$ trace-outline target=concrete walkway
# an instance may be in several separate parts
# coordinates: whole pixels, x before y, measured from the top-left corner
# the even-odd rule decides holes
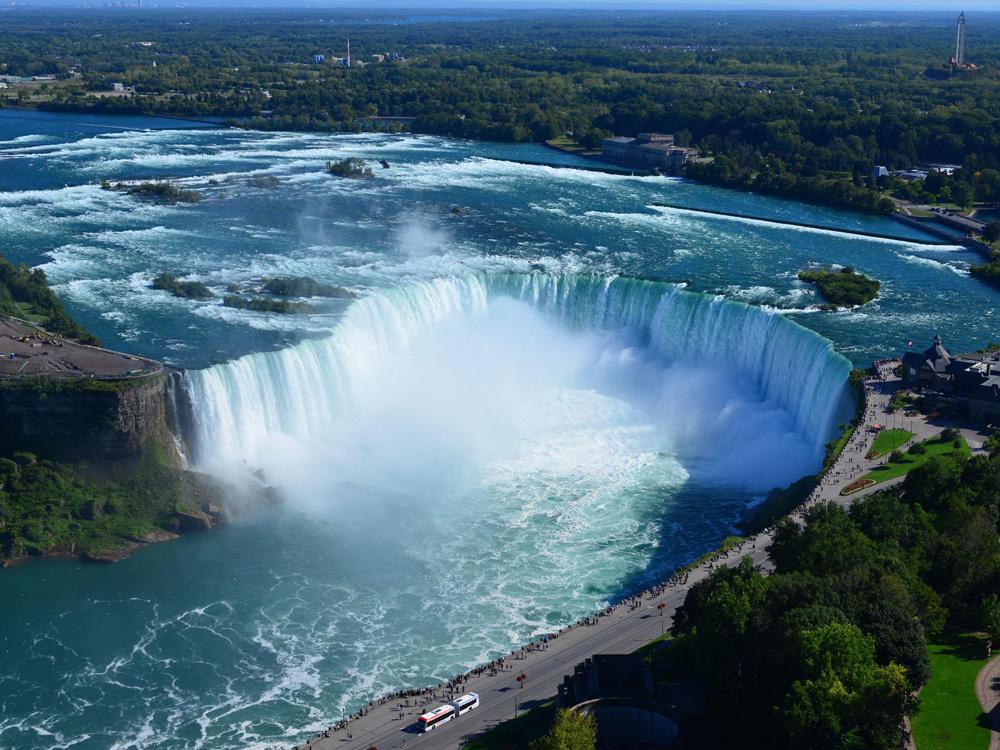
[[[734,565],[746,557],[765,571],[773,569],[765,552],[772,540],[772,529],[767,529],[727,553],[719,555],[690,571],[633,597],[577,625],[556,633],[544,644],[535,644],[496,661],[493,666],[476,670],[451,687],[443,685],[380,699],[342,726],[335,726],[299,747],[314,750],[396,750],[403,748],[426,750],[456,750],[480,734],[515,716],[515,712],[530,708],[554,696],[564,675],[571,673],[575,665],[596,653],[628,653],[651,641],[670,629],[674,612],[681,605],[690,587],[708,577],[717,567]],[[887,421],[885,410],[900,382],[892,372],[897,362],[879,363],[878,374],[865,384],[864,421],[808,501],[792,515],[801,519],[808,505],[830,501],[846,507],[859,498],[897,483],[903,478],[876,485],[846,497],[839,494],[844,486],[885,461],[864,459],[875,436],[867,428]],[[453,697],[469,691],[479,693],[481,707],[426,734],[416,733],[415,722],[419,715]],[[920,440],[935,435],[941,430],[916,418],[907,426]],[[522,673],[527,676],[522,688],[515,678]]]
[[[977,676],[975,688],[977,697],[984,712],[989,719],[991,729],[990,744],[988,750],[1000,750],[1000,656],[996,656],[983,667]]]

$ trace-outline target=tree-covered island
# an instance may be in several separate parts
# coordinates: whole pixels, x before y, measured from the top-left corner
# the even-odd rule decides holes
[[[848,266],[838,270],[826,269],[809,269],[801,271],[797,277],[802,281],[815,284],[823,297],[827,302],[823,309],[834,309],[864,305],[876,298],[880,287],[879,281],[870,278]]]

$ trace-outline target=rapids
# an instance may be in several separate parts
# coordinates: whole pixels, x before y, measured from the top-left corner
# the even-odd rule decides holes
[[[978,348],[996,335],[996,292],[967,276],[975,255],[962,248],[890,242],[656,209],[658,201],[898,235],[910,230],[882,219],[674,181],[555,169],[553,163],[582,163],[542,147],[403,136],[270,133],[181,127],[176,121],[49,114],[0,110],[0,252],[45,270],[70,312],[111,346],[167,360],[183,369],[189,416],[179,421],[196,467],[239,479],[258,469],[288,497],[283,508],[207,533],[151,547],[112,567],[51,559],[0,572],[0,749],[177,750],[285,747],[383,691],[436,682],[637,590],[711,548],[767,489],[816,469],[825,443],[844,416],[846,370],[940,332],[955,350]],[[355,302],[316,299],[310,315],[271,315],[221,306],[226,289],[281,275],[307,276],[356,291]],[[811,262],[850,264],[884,283],[878,300],[855,311],[827,315],[796,272]],[[169,178],[204,195],[200,204],[165,206],[99,188],[101,180]],[[330,178],[322,164],[349,155],[392,164],[363,184]],[[161,270],[206,283],[217,295],[208,301],[181,300],[149,286]]]

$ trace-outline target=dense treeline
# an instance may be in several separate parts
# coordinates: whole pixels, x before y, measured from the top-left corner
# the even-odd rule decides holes
[[[44,271],[40,269],[32,269],[25,265],[14,265],[0,255],[0,315],[28,318],[43,325],[48,331],[76,339],[86,344],[99,345],[100,341],[69,317],[58,298],[50,289]]]
[[[919,706],[912,696],[930,677],[926,641],[949,627],[992,630],[1000,625],[987,619],[991,595],[1000,590],[1000,447],[995,439],[989,457],[934,457],[907,477],[901,488],[883,491],[856,503],[849,512],[831,504],[810,509],[804,526],[786,519],[778,527],[769,553],[776,572],[766,577],[746,562],[736,569],[722,569],[693,587],[676,617],[677,653],[706,685],[710,714],[726,720],[711,722],[707,730],[720,746],[824,750],[828,748],[899,748],[902,720]]]
[[[0,73],[78,75],[79,80],[54,82],[41,97],[47,107],[237,118],[256,128],[358,130],[367,116],[407,116],[419,132],[510,141],[541,140],[571,132],[582,144],[594,146],[602,136],[651,130],[677,133],[680,141],[722,158],[696,171],[699,179],[870,210],[891,209],[869,179],[874,163],[898,170],[923,161],[958,163],[968,167],[946,185],[896,185],[897,192],[965,203],[968,189],[980,200],[1000,200],[1000,15],[972,14],[969,20],[969,54],[981,66],[977,72],[949,72],[943,65],[953,49],[954,19],[950,14],[780,14],[471,12],[451,23],[433,15],[378,18],[338,11],[234,12],[178,10],[132,12],[16,11],[0,16]],[[350,35],[355,61],[372,63],[363,68],[311,63],[313,54],[342,54]],[[135,88],[134,96],[104,96],[113,80]],[[370,55],[392,52],[402,55],[375,64]]]

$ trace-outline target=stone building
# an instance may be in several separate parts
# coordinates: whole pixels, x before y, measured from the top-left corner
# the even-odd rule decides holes
[[[605,138],[602,142],[602,159],[641,168],[677,175],[681,174],[688,159],[697,154],[696,150],[676,146],[673,135],[652,133],[639,133],[636,138],[618,137]]]
[[[952,356],[944,346],[940,336],[935,336],[932,345],[922,352],[907,352],[903,358],[903,381],[906,386],[933,391],[959,399],[967,406],[969,419],[980,424],[1000,426],[1000,352],[978,353]]]

